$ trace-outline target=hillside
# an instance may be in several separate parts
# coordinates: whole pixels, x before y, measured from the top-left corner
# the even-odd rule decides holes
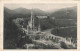
[[[77,6],[73,7],[67,8],[64,8],[60,9],[54,12],[49,13],[50,17],[55,17],[57,19],[77,19]]]

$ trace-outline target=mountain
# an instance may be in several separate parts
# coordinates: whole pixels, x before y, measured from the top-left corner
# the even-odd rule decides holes
[[[60,9],[54,12],[51,12],[50,15],[49,13],[50,17],[55,17],[57,19],[77,19],[77,6],[73,6],[75,7],[72,7]]]
[[[4,7],[4,12],[7,13],[12,13],[12,10],[8,9],[9,8]]]
[[[22,8],[19,8],[12,10],[19,14],[30,14],[31,11],[28,9]]]
[[[31,16],[31,10],[33,11],[33,15],[35,16],[35,15],[39,16],[43,15],[47,15],[46,12],[39,9],[29,9],[23,8],[18,8],[13,10],[7,9],[9,8],[4,7],[4,18],[5,16],[8,17],[15,18],[22,17],[26,17],[26,18]]]
[[[45,15],[47,13],[39,9],[31,9],[21,8],[17,8],[17,9],[12,10],[19,14],[25,14],[30,15],[31,14],[31,10],[32,10],[33,14],[36,15]]]
[[[31,9],[33,10],[33,14],[39,16],[44,16],[48,14],[44,11],[39,9],[34,8],[36,9]]]
[[[8,14],[6,13],[11,14],[15,14],[17,13],[13,10],[9,9],[6,7],[4,7],[4,13]]]
[[[55,17],[56,19],[77,19],[77,6],[74,6],[75,7],[63,8],[56,11],[54,12],[53,10],[51,12],[45,12],[46,11],[40,10],[40,9],[36,9],[35,7],[34,9],[26,9],[26,8],[17,8],[18,9],[10,10],[10,9],[8,9],[8,8],[4,7],[4,11],[7,16],[8,14],[14,14],[15,16],[14,17],[16,16],[16,17],[20,15],[22,16],[24,15],[24,16],[30,17],[31,14],[31,10],[33,10],[33,13],[35,15],[41,16],[41,15],[49,15],[50,17]],[[16,16],[16,15],[18,15]]]

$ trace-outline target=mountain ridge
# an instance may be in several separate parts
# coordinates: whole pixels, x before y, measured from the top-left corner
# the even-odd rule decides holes
[[[35,8],[33,10],[34,14],[34,15],[41,16],[45,16],[43,15],[53,17],[61,19],[65,18],[63,19],[67,18],[68,19],[73,19],[71,18],[76,19],[77,19],[76,15],[77,17],[77,6],[73,6],[75,7],[63,8],[58,10],[54,12],[55,11],[47,12],[46,12],[42,10]],[[9,8],[4,7],[4,11],[5,13],[17,15],[17,14],[28,15],[30,16],[31,15],[31,11],[32,9],[28,9],[20,7],[21,8],[17,8],[13,10],[7,9]],[[69,12],[71,13],[69,15],[71,16],[67,16],[66,13]],[[73,16],[72,17],[72,15],[73,15]]]

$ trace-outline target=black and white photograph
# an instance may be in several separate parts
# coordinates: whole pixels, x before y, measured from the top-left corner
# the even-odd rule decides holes
[[[4,17],[3,22],[4,22],[3,26],[4,24],[3,29],[3,49],[77,49],[77,4],[75,3],[21,3],[23,4],[19,3],[5,3],[3,9],[3,15]]]

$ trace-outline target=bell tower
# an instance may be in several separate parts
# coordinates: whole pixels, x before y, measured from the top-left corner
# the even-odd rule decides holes
[[[33,12],[33,8],[31,11],[31,18],[29,24],[31,31],[35,30],[34,29],[34,19]]]
[[[40,22],[39,20],[38,31],[41,31],[40,26]]]

